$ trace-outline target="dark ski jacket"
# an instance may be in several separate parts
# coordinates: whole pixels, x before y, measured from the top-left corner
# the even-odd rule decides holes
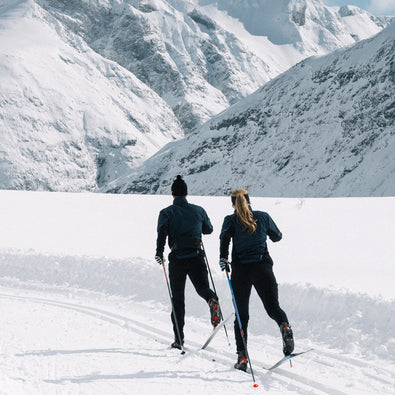
[[[233,239],[232,260],[234,263],[238,262],[245,263],[260,262],[264,260],[264,256],[268,253],[267,244],[266,240],[268,236],[274,243],[282,239],[282,234],[268,213],[264,212],[251,210],[254,218],[257,220],[257,227],[255,232],[251,235],[238,221],[236,211],[231,215],[225,216],[220,236],[220,258],[228,259],[230,241]]]
[[[189,203],[185,197],[175,197],[172,205],[160,211],[158,220],[157,233],[158,233],[156,255],[162,257],[165,247],[166,237],[168,237],[168,245],[177,258],[187,258],[196,257],[201,251],[201,242],[202,234],[209,234],[213,232],[213,227],[206,212],[202,207]]]

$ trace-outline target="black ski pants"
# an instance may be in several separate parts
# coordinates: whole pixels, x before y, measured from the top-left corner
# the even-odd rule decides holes
[[[280,307],[278,299],[278,285],[272,268],[273,262],[267,253],[264,261],[255,263],[242,264],[238,262],[232,264],[231,282],[245,338],[247,344],[247,330],[249,318],[249,303],[252,286],[254,286],[260,298],[269,317],[276,321],[279,326],[283,323],[288,321],[286,314]],[[241,351],[245,348],[242,339],[238,322],[236,317],[234,324],[234,328],[237,351]]]
[[[183,329],[185,324],[184,318],[185,316],[185,288],[187,275],[189,277],[197,293],[208,302],[211,298],[216,298],[216,294],[209,288],[208,273],[203,254],[192,258],[177,259],[171,252],[169,258],[169,273],[170,287],[172,292],[174,311],[172,311],[171,317],[173,325],[173,331],[175,336],[175,340],[178,340],[177,331],[174,318],[174,315],[177,320],[181,338],[182,341],[184,337]]]

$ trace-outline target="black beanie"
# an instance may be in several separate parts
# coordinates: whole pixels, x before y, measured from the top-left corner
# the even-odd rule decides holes
[[[179,174],[177,176],[173,183],[171,187],[172,195],[175,196],[187,196],[188,192],[186,183],[184,181]]]

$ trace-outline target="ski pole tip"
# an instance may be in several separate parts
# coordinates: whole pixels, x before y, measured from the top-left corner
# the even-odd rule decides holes
[[[254,384],[253,385],[254,388],[256,388],[260,386],[256,383]]]

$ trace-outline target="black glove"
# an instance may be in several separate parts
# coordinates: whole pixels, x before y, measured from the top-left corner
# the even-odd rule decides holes
[[[224,258],[220,258],[219,264],[222,271],[226,270],[228,272],[230,271],[229,264],[228,260]]]
[[[156,255],[155,258],[156,262],[161,265],[164,263],[163,256],[160,256]]]

